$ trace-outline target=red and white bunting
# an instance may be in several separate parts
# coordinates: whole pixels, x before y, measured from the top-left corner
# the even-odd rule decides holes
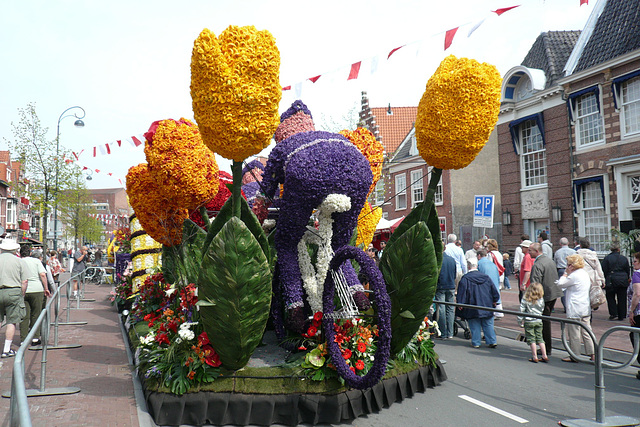
[[[458,29],[467,26],[472,26],[469,31],[467,37],[471,36],[485,21],[486,17],[479,21],[462,24],[445,32],[444,45],[444,50],[447,50],[451,45]],[[347,80],[357,80],[360,76],[361,66],[363,61],[361,60],[350,64]],[[282,92],[294,90],[296,98],[301,98],[302,82],[299,82],[294,85],[287,85],[282,87]],[[493,10],[487,11],[487,14],[494,13],[499,16],[513,9],[520,7],[522,5],[516,5],[508,7],[500,8]],[[402,48],[411,44],[422,42],[422,40],[404,44],[389,51],[386,55],[386,59],[389,60],[393,54]],[[371,74],[377,73],[378,58],[379,55],[372,58],[368,58],[371,62]],[[328,72],[304,79],[315,83]],[[588,4],[588,0],[580,0],[580,5]],[[347,67],[338,67],[339,73]],[[432,37],[437,37],[443,33],[432,34]]]
[[[109,155],[114,153],[114,149],[122,148],[122,142],[124,141],[128,142],[130,146],[134,147],[138,147],[144,144],[145,139],[143,134],[139,134],[124,139],[98,145],[92,147],[89,151],[93,157],[104,155]],[[76,160],[79,160],[80,156],[85,151],[84,149],[77,153],[72,151],[72,153]]]

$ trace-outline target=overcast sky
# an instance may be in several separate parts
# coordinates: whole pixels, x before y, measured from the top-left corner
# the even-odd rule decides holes
[[[7,149],[4,138],[12,139],[11,122],[18,122],[17,110],[33,101],[42,124],[49,128],[49,139],[55,139],[58,118],[65,109],[78,105],[86,111],[85,128],[74,128],[72,118],[63,119],[60,126],[60,145],[80,153],[79,165],[100,170],[88,184],[90,188],[120,187],[129,167],[145,161],[142,147],[135,148],[126,143],[108,155],[91,157],[92,147],[144,133],[153,121],[168,118],[193,118],[190,95],[190,59],[193,42],[203,28],[208,28],[217,35],[230,25],[251,25],[268,30],[274,35],[281,54],[281,84],[300,87],[301,98],[309,107],[317,123],[339,123],[359,108],[362,91],[368,91],[371,107],[416,106],[433,71],[446,55],[466,56],[496,65],[502,74],[520,63],[539,34],[548,30],[581,30],[597,0],[580,7],[580,0],[452,0],[444,1],[326,0],[321,2],[250,0],[135,1],[5,0],[0,18],[0,149]],[[461,26],[447,52],[443,48],[445,31]],[[363,61],[359,79],[347,81],[351,63]],[[283,112],[295,99],[295,89],[284,93],[280,107]],[[517,5],[521,6],[499,16],[490,11]],[[388,60],[388,51],[406,44]],[[483,19],[482,25],[468,38],[468,32]],[[229,170],[228,162],[218,157],[221,168]],[[304,80],[322,74],[316,84]],[[371,66],[376,57],[378,61],[377,69]]]

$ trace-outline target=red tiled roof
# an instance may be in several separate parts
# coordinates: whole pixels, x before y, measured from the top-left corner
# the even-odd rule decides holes
[[[389,107],[385,107],[379,108],[371,108],[372,115],[374,115],[381,139],[383,145],[386,153],[391,154],[395,151],[412,128],[415,122],[417,113],[417,107],[391,107],[392,114],[387,114]]]

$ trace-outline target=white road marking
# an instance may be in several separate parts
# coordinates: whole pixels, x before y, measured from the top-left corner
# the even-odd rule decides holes
[[[524,419],[505,411],[483,402],[473,398],[466,395],[459,395],[458,397],[484,408],[501,415],[511,419],[522,424],[530,422],[528,420]]]

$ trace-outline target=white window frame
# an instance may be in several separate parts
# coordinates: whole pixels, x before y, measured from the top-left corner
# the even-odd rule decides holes
[[[424,200],[424,185],[423,172],[420,168],[419,170],[414,170],[410,172],[411,182],[412,207],[413,209],[416,205]]]
[[[395,184],[395,211],[401,210],[405,210],[407,208],[406,179],[406,173],[400,173],[394,176]],[[401,200],[404,206],[401,208]]]
[[[11,224],[17,226],[16,209],[16,204],[13,199],[7,199],[6,210],[6,221],[7,225]]]
[[[610,219],[607,210],[607,205],[606,200],[602,200],[602,194],[599,181],[584,184],[580,188],[580,197],[579,212],[581,235],[585,236],[590,242],[593,249],[600,254],[608,254],[607,242],[609,241]],[[595,225],[590,223],[587,217],[591,217],[597,215],[594,219],[600,219],[600,228],[599,232],[594,232],[594,229],[598,228],[597,222]],[[606,188],[606,182],[603,182],[604,188]]]
[[[440,226],[440,232],[441,236],[440,236],[443,242],[446,242],[447,236],[446,217],[438,217]],[[444,225],[444,229],[443,231],[442,225]]]
[[[619,96],[620,104],[620,126],[621,134],[625,137],[640,134],[640,77],[636,77],[622,83],[620,86],[620,92]],[[628,124],[630,120],[635,120],[634,129],[628,131]],[[635,96],[636,97],[630,98],[628,92],[631,85]]]
[[[576,148],[580,149],[600,145],[605,143],[604,123],[604,119],[598,107],[600,102],[599,97],[593,92],[582,95],[575,100],[575,128]],[[585,141],[585,136],[594,139]]]
[[[386,195],[385,192],[384,178],[380,176],[380,178],[376,184],[374,190],[374,206],[381,206],[384,204]]]
[[[444,203],[443,191],[442,178],[442,174],[438,183],[439,184],[437,184],[434,196],[434,204],[437,206],[442,206]]]
[[[521,174],[521,187],[524,189],[539,188],[547,186],[546,146],[544,144],[544,140],[535,120],[527,120],[520,124],[518,130],[519,134]],[[537,181],[533,183],[527,183],[527,173],[534,170],[542,171],[535,177],[529,179]],[[529,151],[525,151],[525,146],[534,139],[533,144],[535,144],[534,148]],[[537,161],[543,164],[535,169],[527,166],[529,164]],[[542,159],[535,159],[540,156]]]

